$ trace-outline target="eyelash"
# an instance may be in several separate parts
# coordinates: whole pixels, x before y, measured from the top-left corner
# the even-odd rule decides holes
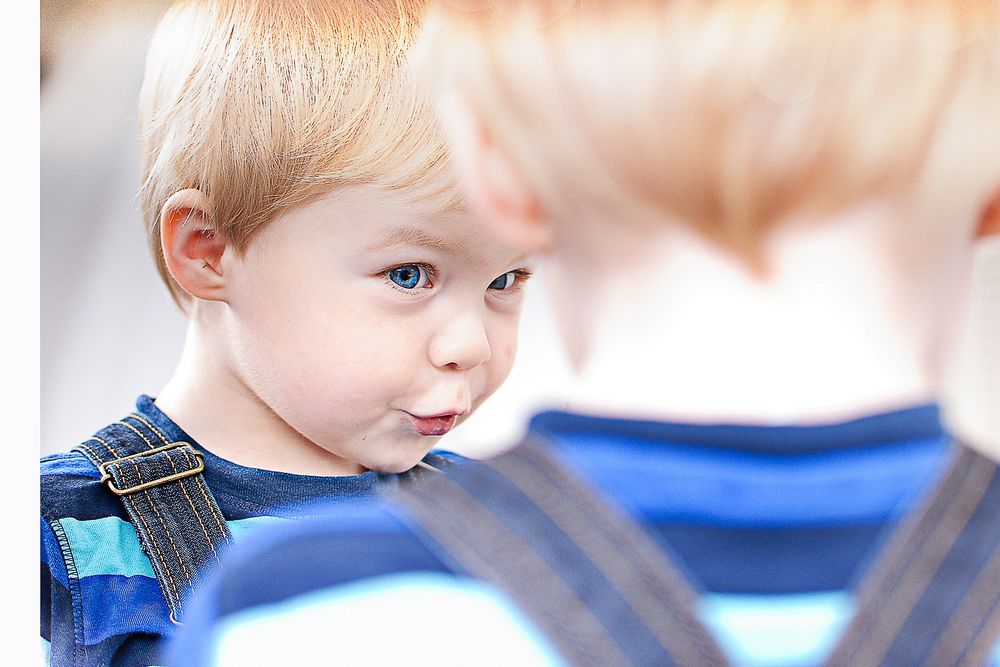
[[[399,292],[412,295],[421,291],[434,288],[434,283],[438,274],[437,268],[430,264],[419,262],[410,262],[392,266],[382,270],[379,274],[388,285]],[[389,272],[408,267],[416,267],[426,272],[428,284],[418,288],[407,289],[400,286],[388,277]],[[532,277],[533,272],[523,268],[509,271],[502,274],[515,273],[515,281],[512,286],[504,290],[487,290],[504,295],[514,293],[523,289],[525,282]]]
[[[388,285],[394,289],[405,294],[411,294],[419,293],[423,290],[432,289],[438,274],[436,267],[427,263],[415,262],[407,262],[409,263],[400,264],[389,267],[380,272],[381,276]],[[417,267],[427,274],[428,284],[423,286],[407,289],[400,286],[389,278],[389,273],[396,270],[410,267]]]
[[[516,269],[506,272],[497,278],[501,277],[507,273],[514,273],[514,283],[509,288],[502,290],[490,290],[502,294],[510,294],[523,289],[525,283],[534,273],[526,269]]]

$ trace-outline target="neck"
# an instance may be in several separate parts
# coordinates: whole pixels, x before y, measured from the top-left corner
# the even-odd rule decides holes
[[[671,235],[660,245],[647,243],[645,253],[593,294],[601,319],[593,319],[570,409],[662,420],[755,423],[822,423],[935,400],[936,370],[926,351],[939,341],[928,319],[907,306],[905,283],[890,272],[881,244],[871,239],[859,243],[858,228],[844,225],[822,231],[811,229],[788,233],[771,249],[768,275],[762,278],[698,239]]]
[[[363,471],[358,465],[338,457],[305,438],[289,426],[251,391],[227,361],[224,346],[220,345],[194,313],[190,322],[181,360],[173,376],[156,398],[157,406],[202,446],[216,455],[242,466],[299,474],[330,476],[357,474]]]

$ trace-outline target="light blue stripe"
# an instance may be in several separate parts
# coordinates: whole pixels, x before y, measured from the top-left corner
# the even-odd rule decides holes
[[[137,534],[132,524],[118,517],[105,517],[98,519],[81,521],[71,518],[63,518],[61,522],[74,557],[79,577],[102,575],[138,576],[156,578],[150,563],[141,548]],[[226,522],[236,542],[244,538],[247,534],[265,525],[290,520],[278,517],[260,516]]]
[[[699,613],[704,624],[709,628],[732,663],[741,667],[805,665],[818,665],[829,656],[855,613],[855,601],[850,593],[842,591],[768,596],[709,594],[701,598]]]
[[[40,637],[41,645],[42,665],[49,665],[51,662],[51,642]]]
[[[501,591],[477,581],[435,573],[408,573],[375,578],[316,591],[276,604],[251,608],[223,618],[214,626],[211,664],[246,664],[246,660],[258,660],[262,664],[319,664],[329,659],[329,647],[315,638],[332,627],[336,628],[338,659],[347,664],[404,664],[432,652],[436,664],[470,664],[488,657],[488,665],[563,666],[567,664],[546,638]],[[386,641],[386,627],[394,628],[392,641]],[[446,636],[446,641],[433,641],[438,636]]]

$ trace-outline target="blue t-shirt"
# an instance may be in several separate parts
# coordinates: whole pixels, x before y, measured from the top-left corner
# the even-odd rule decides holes
[[[555,456],[624,510],[674,559],[700,595],[696,612],[732,663],[742,665],[816,665],[829,655],[855,612],[854,589],[891,532],[935,485],[954,451],[933,406],[924,406],[831,425],[772,427],[669,424],[556,413],[537,415],[529,430],[553,443]],[[563,659],[533,623],[501,590],[471,579],[439,552],[402,507],[384,499],[342,505],[328,516],[262,534],[237,548],[188,609],[191,624],[179,633],[170,653],[173,665],[224,665],[281,660],[289,664],[313,664],[334,651],[342,664],[563,664]]]
[[[41,458],[41,637],[51,665],[150,665],[159,663],[157,642],[174,629],[150,562],[140,547],[138,537],[119,498],[101,484],[98,469],[79,452],[66,452]],[[317,506],[343,503],[373,497],[378,490],[398,484],[398,476],[368,472],[357,475],[334,477],[299,475],[244,467],[220,458],[205,450],[156,407],[151,397],[141,396],[137,401],[137,413],[154,424],[173,441],[188,441],[205,455],[204,479],[212,492],[237,544],[248,532],[261,525],[278,523],[318,513]]]

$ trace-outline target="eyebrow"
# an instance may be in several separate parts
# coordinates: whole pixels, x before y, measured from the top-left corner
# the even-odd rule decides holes
[[[367,248],[368,251],[378,251],[398,246],[420,246],[448,252],[461,251],[460,245],[428,233],[420,228],[408,226],[394,229],[387,234],[381,239]]]

